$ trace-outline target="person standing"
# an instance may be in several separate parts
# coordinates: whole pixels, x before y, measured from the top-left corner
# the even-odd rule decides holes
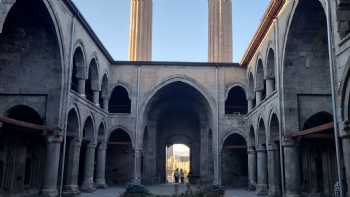
[[[179,178],[180,174],[179,173],[179,169],[177,168],[174,172],[174,177],[175,183],[178,183],[179,182]]]
[[[180,179],[182,184],[184,184],[184,179],[185,177],[183,169],[181,169],[180,172]]]

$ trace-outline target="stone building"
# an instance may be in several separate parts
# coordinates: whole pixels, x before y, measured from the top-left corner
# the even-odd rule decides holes
[[[116,61],[110,55],[71,0],[0,0],[0,196],[25,196],[30,194],[43,196],[76,195],[82,192],[92,192],[98,188],[131,182],[147,184],[157,184],[165,181],[165,147],[177,143],[186,144],[191,150],[191,173],[203,183],[218,184],[255,189],[259,196],[333,196],[335,182],[343,182],[344,189],[350,186],[350,123],[349,119],[350,71],[350,0],[272,0],[253,39],[240,63],[232,63],[231,0],[208,0],[209,12],[209,47],[207,63],[180,62],[151,62],[152,0],[131,0],[130,61]]]

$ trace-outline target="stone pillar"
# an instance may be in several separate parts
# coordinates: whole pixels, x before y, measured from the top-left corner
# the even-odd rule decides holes
[[[99,107],[100,106],[99,101],[100,92],[98,90],[94,90],[93,93],[93,103],[97,106]]]
[[[251,112],[253,108],[253,99],[249,99],[248,102],[248,112]]]
[[[97,154],[96,173],[96,180],[95,178],[97,188],[106,188],[107,186],[105,177],[106,161],[106,153],[107,147],[106,143],[102,143],[98,146],[97,150]]]
[[[63,194],[69,196],[73,196],[79,194],[78,179],[79,167],[80,151],[81,145],[81,141],[77,139],[73,139],[68,145],[67,143],[67,148],[69,148],[68,153],[66,156],[68,158],[66,163],[65,164],[65,173],[64,181]]]
[[[129,41],[129,61],[150,61],[152,57],[152,0],[131,0],[130,24]]]
[[[208,62],[225,62],[229,63],[232,62],[232,4],[231,0],[208,0],[208,7],[209,14],[208,28],[209,32],[208,33],[208,45],[209,43],[208,50]]]
[[[201,162],[200,163],[200,169],[201,169],[200,173],[201,179],[204,183],[208,183],[209,181],[209,159],[208,154],[209,154],[208,150],[209,144],[208,133],[209,129],[204,126],[200,129],[201,133],[201,141],[200,158]]]
[[[140,149],[135,149],[134,156],[134,183],[137,184],[141,184],[141,168],[142,150]]]
[[[273,79],[266,79],[266,92],[267,96],[273,95],[271,94],[273,93],[275,86],[275,84]]]
[[[86,149],[85,161],[84,166],[84,175],[83,182],[81,188],[84,191],[88,192],[92,192],[96,190],[95,185],[94,187],[94,182],[93,178],[94,174],[94,170],[95,154],[96,144],[90,142],[87,146]]]
[[[248,150],[248,168],[249,184],[248,186],[249,190],[254,190],[256,189],[257,171],[257,165],[256,152],[254,147],[250,147]]]
[[[260,146],[257,150],[257,176],[258,181],[257,185],[256,190],[258,196],[263,196],[267,195],[268,188],[267,183],[268,179],[267,162],[267,154],[266,147],[264,146]]]
[[[280,176],[280,170],[279,153],[278,148],[276,144],[272,144],[274,145],[269,145],[268,150],[268,161],[269,187],[268,186],[269,192],[269,197],[277,197],[281,196],[281,192],[280,183],[281,183]]]
[[[58,191],[57,187],[58,179],[58,175],[60,156],[60,149],[61,143],[63,140],[62,136],[48,136],[47,139],[46,161],[46,164],[44,174],[44,183],[42,191],[42,196],[49,197],[54,197],[58,196]]]
[[[79,79],[78,82],[78,93],[79,93],[81,97],[86,97],[85,92],[85,79]]]
[[[103,98],[103,109],[106,111],[108,111],[108,106],[109,102],[107,98]]]
[[[284,154],[285,179],[285,196],[288,197],[299,197],[300,195],[300,184],[301,186],[300,168],[299,155],[298,150],[296,144],[292,141],[287,141],[283,142]]]
[[[262,102],[262,98],[263,92],[262,90],[256,90],[256,105],[258,105]]]

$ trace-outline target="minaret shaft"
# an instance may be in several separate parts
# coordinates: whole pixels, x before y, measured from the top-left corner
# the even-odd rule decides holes
[[[231,0],[208,0],[209,11],[208,18],[208,24],[209,22],[208,29],[209,29],[208,36],[208,62],[225,62],[229,63],[232,62],[232,5]]]
[[[151,61],[152,57],[152,0],[131,0],[130,22],[129,43],[129,61]]]

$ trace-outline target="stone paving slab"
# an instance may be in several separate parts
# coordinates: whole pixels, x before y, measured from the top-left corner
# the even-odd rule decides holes
[[[100,189],[92,193],[83,193],[79,196],[84,197],[119,197],[125,189],[124,187],[109,187],[111,188],[104,189]],[[151,191],[152,193],[160,195],[170,195],[174,194],[174,185],[172,184],[162,184],[164,185],[159,185],[147,186],[147,189]],[[225,197],[256,197],[255,192],[245,191],[247,190],[233,189],[226,189],[225,192]],[[185,192],[186,190],[186,186],[184,185],[179,185],[179,192]]]

